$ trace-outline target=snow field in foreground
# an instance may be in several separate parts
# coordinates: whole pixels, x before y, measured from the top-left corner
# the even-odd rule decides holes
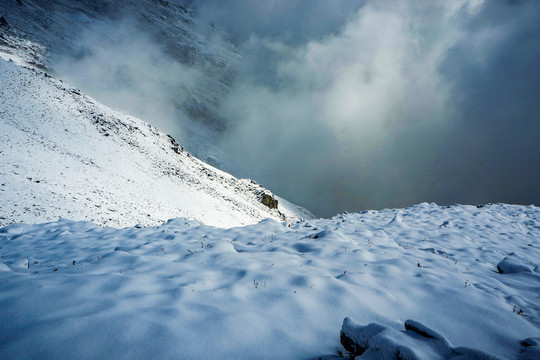
[[[117,229],[99,227],[87,222],[60,221],[38,225],[15,224],[0,230],[0,358],[159,359],[225,359],[258,358],[316,359],[335,356],[338,350],[346,352],[340,345],[340,330],[344,318],[349,316],[364,325],[374,322],[401,332],[406,319],[414,319],[445,337],[453,347],[470,347],[504,358],[515,359],[520,355],[522,339],[540,337],[540,224],[538,207],[497,204],[483,207],[461,206],[442,207],[425,203],[407,209],[375,211],[339,215],[334,218],[289,224],[267,219],[256,225],[227,229],[209,227],[195,221],[176,219],[158,227]],[[498,264],[511,273],[499,273]]]

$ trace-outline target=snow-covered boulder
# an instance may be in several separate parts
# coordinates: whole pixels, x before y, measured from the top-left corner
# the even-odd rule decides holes
[[[343,347],[355,356],[362,356],[370,359],[389,360],[393,359],[412,360],[456,359],[465,360],[497,360],[497,357],[479,350],[465,347],[453,348],[446,338],[424,325],[414,320],[406,320],[405,325],[405,331],[399,331],[379,324],[373,323],[363,326],[348,317],[344,319],[340,335],[340,339]]]
[[[497,268],[498,272],[502,274],[509,274],[525,272],[532,272],[532,269],[528,266],[520,262],[514,257],[505,257],[502,261],[498,263]]]
[[[535,360],[540,359],[540,340],[539,336],[534,338],[529,338],[525,339],[521,342],[522,346],[522,350],[517,360]]]

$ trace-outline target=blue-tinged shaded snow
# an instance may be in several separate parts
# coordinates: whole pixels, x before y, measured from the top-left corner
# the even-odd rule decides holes
[[[516,359],[524,349],[521,340],[540,337],[540,210],[533,206],[494,205],[441,207],[426,203],[400,210],[369,211],[358,214],[343,214],[330,219],[283,224],[269,219],[255,225],[226,229],[205,226],[200,222],[176,219],[157,227],[116,229],[99,227],[87,222],[61,221],[33,226],[16,224],[0,229],[0,358],[159,359],[308,359],[329,358],[342,351],[339,336],[343,319],[348,316],[361,324],[377,323],[388,329],[380,346],[407,345],[421,356],[425,343],[402,334],[405,320],[411,319],[443,337],[455,348],[466,347],[489,353],[503,359]],[[497,265],[506,257],[528,269],[507,274],[498,272]]]

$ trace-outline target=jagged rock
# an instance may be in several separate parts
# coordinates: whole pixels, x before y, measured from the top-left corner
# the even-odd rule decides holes
[[[168,135],[167,136],[172,146],[171,147],[171,148],[175,153],[180,154],[184,151],[184,147],[178,144],[178,143],[172,136]]]
[[[264,192],[261,196],[261,203],[271,209],[277,209],[278,207],[278,200],[276,199],[272,196],[265,193]]]

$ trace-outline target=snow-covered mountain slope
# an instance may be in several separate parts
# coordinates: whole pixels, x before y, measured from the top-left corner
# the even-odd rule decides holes
[[[145,43],[139,46],[132,44],[138,54],[125,54],[127,63],[137,63],[143,52],[159,49],[170,62],[178,63],[197,73],[195,84],[184,86],[180,80],[167,89],[167,100],[178,110],[176,126],[182,126],[183,144],[200,157],[215,161],[218,151],[212,142],[226,126],[224,119],[219,116],[216,110],[217,101],[227,93],[239,67],[240,55],[235,51],[234,39],[212,27],[194,22],[194,17],[190,9],[180,5],[183,1],[143,0],[124,0],[120,1],[102,0],[0,0],[0,16],[4,16],[7,26],[0,25],[0,47],[3,43],[2,31],[40,45],[40,55],[34,61],[52,71],[58,71],[57,65],[65,59],[82,61],[87,57],[91,58],[108,43],[111,51],[119,42],[136,43],[143,37],[156,46],[152,49],[144,49]],[[130,91],[142,91],[136,81],[130,81]],[[73,80],[87,80],[86,77],[71,73]],[[122,73],[125,69],[121,63],[115,70]],[[109,105],[123,106],[108,103],[108,98],[98,100]],[[83,81],[78,85],[84,90],[88,85]],[[155,119],[143,119],[157,126]],[[82,72],[91,70],[82,68]],[[119,54],[108,54],[113,57]]]
[[[17,224],[0,229],[0,358],[7,359],[306,359],[338,359],[338,352],[347,353],[339,344],[343,318],[352,317],[343,323],[344,335],[368,348],[358,359],[539,359],[540,350],[540,209],[533,206],[492,205],[439,207],[433,204],[421,204],[407,209],[375,211],[340,215],[330,219],[289,224],[268,220],[255,225],[230,229],[218,229],[178,218],[156,228],[130,229],[101,228],[89,223],[62,221],[33,226]]]
[[[154,225],[175,217],[184,217],[198,220],[210,225],[227,227],[255,223],[267,217],[290,221],[309,216],[309,212],[283,202],[278,209],[271,209],[260,202],[264,193],[272,197],[271,192],[248,180],[239,180],[193,157],[171,138],[140,120],[112,110],[63,83],[38,70],[18,66],[13,62],[0,60],[0,226],[16,222],[35,223],[64,218],[76,220],[91,220],[98,224],[111,226]],[[17,56],[3,54],[5,58]]]

